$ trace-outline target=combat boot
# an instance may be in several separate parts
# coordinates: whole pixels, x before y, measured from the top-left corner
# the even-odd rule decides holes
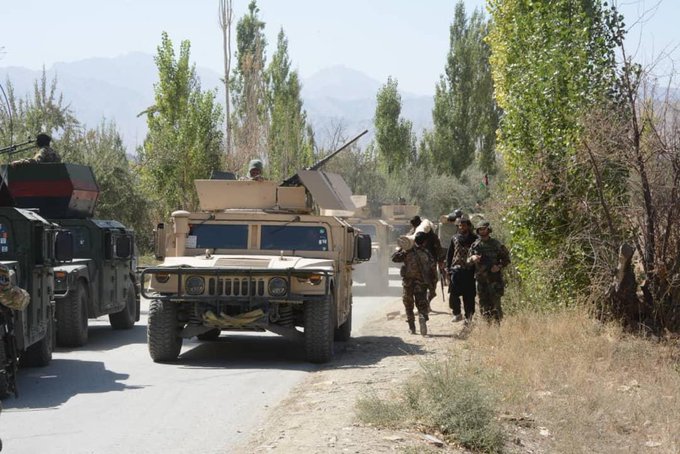
[[[422,315],[419,318],[420,335],[425,336],[427,335],[427,318]]]
[[[416,330],[415,321],[413,320],[412,320],[408,321],[408,322],[410,334],[416,334]]]

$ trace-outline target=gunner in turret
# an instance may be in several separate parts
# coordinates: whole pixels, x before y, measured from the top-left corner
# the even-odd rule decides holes
[[[34,156],[34,158],[17,160],[10,163],[13,165],[35,163],[61,163],[61,157],[50,145],[52,138],[47,134],[41,133],[36,136],[36,144],[39,150]]]
[[[244,179],[249,180],[260,181],[264,181],[264,178],[262,174],[263,170],[263,162],[259,159],[254,159],[250,161],[249,165],[248,176]]]

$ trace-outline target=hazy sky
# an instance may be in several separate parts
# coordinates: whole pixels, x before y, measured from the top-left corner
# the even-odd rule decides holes
[[[323,68],[339,64],[359,70],[380,81],[385,81],[388,75],[396,76],[402,90],[420,94],[431,94],[442,71],[448,46],[449,26],[453,17],[455,0],[259,0],[260,16],[265,21],[268,40],[272,47],[281,26],[289,37],[289,51],[293,64],[304,78]],[[43,65],[49,68],[54,62],[68,62],[91,57],[112,57],[135,51],[154,54],[162,31],[167,31],[175,44],[185,38],[192,43],[192,59],[196,64],[222,72],[221,34],[217,19],[218,0],[0,0],[0,47],[4,47],[4,55],[0,55],[0,66],[22,66],[38,70]],[[675,22],[680,18],[680,0],[619,0],[619,4],[630,25],[645,11],[652,10],[653,14],[644,24],[636,26],[629,38],[629,46],[634,51],[640,43],[639,55],[646,61],[664,51],[673,51],[673,57],[679,58],[680,32]],[[248,0],[234,0],[236,20],[246,12]],[[484,0],[464,0],[470,11],[484,5]],[[658,69],[662,72],[669,68],[666,64]]]

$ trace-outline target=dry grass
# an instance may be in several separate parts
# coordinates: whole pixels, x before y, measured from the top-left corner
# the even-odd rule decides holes
[[[464,369],[487,381],[501,398],[501,409],[515,416],[530,415],[535,421],[535,427],[546,427],[550,434],[545,440],[548,452],[586,453],[635,452],[680,453],[680,345],[667,342],[655,342],[626,335],[614,325],[603,325],[574,310],[549,314],[520,314],[506,318],[500,328],[481,324],[469,335]]]

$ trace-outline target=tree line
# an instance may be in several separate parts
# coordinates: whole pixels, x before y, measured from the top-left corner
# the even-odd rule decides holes
[[[431,129],[418,132],[403,114],[398,80],[390,76],[375,96],[374,140],[364,148],[354,147],[328,164],[328,169],[342,174],[356,194],[366,194],[376,216],[381,205],[402,199],[421,205],[425,215],[435,218],[456,208],[487,215],[512,247],[517,285],[525,291],[519,299],[529,307],[554,308],[589,299],[602,317],[618,318],[632,328],[680,329],[680,231],[680,155],[677,101],[625,52],[625,20],[616,8],[601,0],[555,0],[547,3],[524,0],[487,0],[488,17],[480,8],[468,14],[462,1],[457,2],[449,33],[449,48],[439,80],[435,82]],[[233,9],[231,0],[219,0],[219,23],[224,35],[225,105],[216,100],[216,92],[202,89],[190,56],[190,43],[182,40],[177,48],[164,32],[155,57],[159,78],[154,87],[155,103],[144,111],[149,131],[135,158],[127,156],[114,123],[105,120],[93,129],[82,126],[60,96],[55,81],[37,80],[33,94],[18,100],[8,83],[8,99],[14,117],[14,137],[45,131],[57,135],[64,159],[94,166],[102,190],[97,216],[117,218],[135,227],[147,247],[150,227],[176,209],[196,209],[197,201],[192,181],[222,169],[244,174],[247,161],[256,157],[266,161],[266,176],[277,181],[312,163],[353,134],[337,123],[331,144],[317,145],[302,102],[299,75],[292,69],[286,33],[280,29],[271,59],[266,52],[265,26],[255,0],[235,25],[235,52],[231,52]],[[641,287],[610,286],[612,273],[623,268],[620,250],[626,243],[636,254],[626,271]],[[9,130],[7,112],[0,111],[0,137],[7,144]]]

